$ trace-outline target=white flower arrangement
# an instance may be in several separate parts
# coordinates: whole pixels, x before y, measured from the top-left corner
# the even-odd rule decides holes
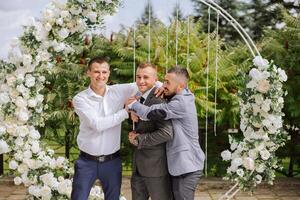
[[[22,184],[28,188],[28,199],[69,199],[71,195],[73,169],[69,164],[68,160],[62,157],[54,158],[54,151],[42,145],[40,141],[40,134],[35,126],[44,126],[44,120],[43,109],[47,106],[43,104],[44,97],[40,93],[46,82],[46,78],[42,73],[46,70],[51,70],[57,55],[66,58],[69,56],[80,54],[77,42],[81,40],[89,30],[101,25],[104,16],[113,13],[120,0],[106,1],[82,0],[64,2],[53,0],[42,13],[41,19],[30,18],[24,29],[23,35],[19,38],[15,38],[11,43],[8,59],[8,63],[1,61],[0,86],[0,154],[7,153],[10,158],[9,167],[15,174],[14,182],[17,186]],[[91,190],[90,199],[104,199],[104,194],[100,187],[98,185]]]
[[[284,70],[278,67],[272,62],[266,60],[259,56],[253,59],[254,67],[250,70],[248,78],[249,80],[244,91],[239,92],[240,100],[240,107],[241,119],[240,128],[245,138],[238,140],[229,135],[230,150],[224,150],[221,154],[224,161],[230,161],[230,165],[227,170],[227,174],[225,179],[230,179],[237,182],[240,188],[244,190],[253,190],[253,188],[264,180],[272,184],[275,177],[275,169],[278,168],[275,152],[279,147],[283,146],[288,138],[287,132],[283,130],[282,116],[284,116],[282,110],[284,101],[283,97],[285,94],[282,88],[282,83],[287,80],[287,76]]]

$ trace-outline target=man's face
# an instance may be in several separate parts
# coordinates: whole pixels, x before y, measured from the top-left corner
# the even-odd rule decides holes
[[[107,82],[110,74],[109,65],[106,63],[98,64],[100,63],[93,63],[91,66],[90,70],[87,71],[87,75],[90,77],[91,85],[95,87],[100,87],[104,86]]]
[[[145,67],[147,68],[138,68],[136,74],[136,83],[138,87],[140,92],[143,93],[144,93],[150,89],[154,86],[157,80],[157,76],[156,71],[154,68],[150,67]]]
[[[164,87],[164,96],[168,98],[168,97],[170,98],[174,96],[177,92],[179,88],[179,83],[178,81],[175,73],[167,73],[165,76],[163,87]]]

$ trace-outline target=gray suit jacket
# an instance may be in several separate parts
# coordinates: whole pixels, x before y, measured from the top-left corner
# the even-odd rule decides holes
[[[134,153],[133,162],[133,172],[136,172],[138,169],[139,174],[145,177],[160,177],[168,174],[167,162],[166,153],[166,142],[173,138],[173,132],[172,125],[171,121],[144,121],[140,120],[136,125],[136,132],[140,134],[138,137],[139,144]],[[155,87],[149,94],[144,104],[148,106],[161,103],[165,100],[155,97],[154,93]]]
[[[167,144],[167,151],[168,167],[170,175],[176,176],[199,170],[203,170],[204,164],[205,156],[199,144],[197,113],[195,104],[195,100],[194,96],[188,89],[184,89],[181,93],[176,95],[169,100],[169,102],[156,105],[153,105],[150,107],[143,105],[137,102],[132,105],[132,109],[136,111],[137,115],[144,119],[156,120],[158,121],[172,119],[174,134],[173,140],[169,141]]]

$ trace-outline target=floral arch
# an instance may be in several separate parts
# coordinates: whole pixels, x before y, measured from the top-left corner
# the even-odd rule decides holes
[[[51,71],[52,66],[59,60],[63,62],[74,55],[79,55],[83,52],[78,41],[84,41],[87,32],[101,25],[104,16],[112,14],[119,5],[119,0],[103,0],[99,1],[89,0],[70,0],[65,3],[54,1],[42,12],[42,17],[38,20],[31,19],[30,23],[25,26],[23,36],[13,41],[12,48],[9,54],[9,63],[1,62],[0,85],[0,154],[7,153],[10,157],[9,168],[15,172],[14,182],[18,185],[23,184],[28,188],[29,197],[45,199],[66,199],[70,197],[72,183],[71,178],[73,171],[69,164],[68,160],[63,157],[54,157],[54,152],[40,143],[40,134],[36,127],[44,125],[43,109],[47,106],[43,104],[44,97],[40,93],[47,81],[43,75],[46,71]],[[249,81],[244,90],[240,92],[241,120],[241,129],[245,136],[241,141],[230,136],[231,149],[222,152],[223,160],[232,161],[227,171],[227,177],[233,181],[242,189],[251,189],[265,179],[271,184],[275,176],[274,169],[278,167],[275,152],[280,146],[284,145],[287,136],[282,127],[282,121],[283,95],[282,84],[287,78],[285,72],[271,63],[257,55],[253,61],[254,66],[249,73]],[[92,198],[102,199],[103,195],[99,187],[93,187],[91,194]],[[251,42],[246,39],[251,47]]]

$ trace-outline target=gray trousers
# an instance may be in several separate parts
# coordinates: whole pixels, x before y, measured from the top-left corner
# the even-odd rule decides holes
[[[172,176],[172,187],[174,198],[176,200],[194,200],[194,198],[195,190],[202,175],[202,171],[198,170],[200,171],[197,171],[185,174],[178,176]]]
[[[170,177],[169,175],[160,177],[145,177],[138,175],[140,174],[133,173],[131,180],[132,200],[148,200],[150,196],[152,200],[172,200],[172,196],[171,185]]]

